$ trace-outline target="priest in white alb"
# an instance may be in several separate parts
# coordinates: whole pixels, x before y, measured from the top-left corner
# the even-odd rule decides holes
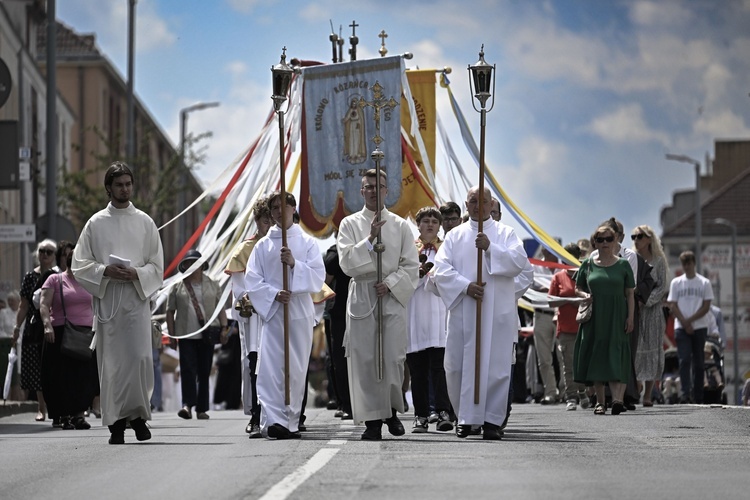
[[[517,298],[525,290],[517,290],[518,283],[523,282],[528,287],[532,270],[521,240],[509,226],[490,218],[491,198],[489,189],[485,189],[481,207],[477,186],[468,191],[466,205],[471,221],[450,230],[436,255],[432,278],[448,310],[448,327],[444,365],[449,396],[458,420],[457,437],[468,437],[472,427],[482,426],[484,439],[497,440],[503,436],[500,428],[506,416],[510,377],[518,331]],[[479,366],[479,402],[474,401],[475,379],[476,303],[481,300],[481,354]],[[477,248],[482,250],[482,281],[477,283]],[[478,233],[478,221],[481,216],[483,221],[483,233]],[[524,280],[515,279],[523,272],[526,276]]]
[[[152,351],[150,298],[162,285],[164,263],[162,245],[156,225],[146,213],[135,208],[130,201],[134,182],[133,173],[125,163],[115,162],[106,171],[104,184],[111,202],[105,209],[93,215],[85,225],[74,250],[71,269],[76,279],[93,297],[95,342],[101,390],[102,423],[110,428],[110,444],[122,444],[128,420],[139,441],[150,439],[151,435],[145,421],[151,419],[150,398],[154,384],[153,357]]]
[[[281,208],[282,198],[281,193],[275,192],[267,199],[271,215],[276,224],[256,244],[249,258],[245,275],[245,284],[251,303],[262,320],[261,339],[257,377],[257,394],[261,409],[260,424],[262,436],[275,439],[289,439],[300,438],[299,423],[303,399],[306,388],[306,376],[312,347],[315,312],[311,293],[320,292],[325,278],[325,270],[321,253],[315,240],[303,232],[299,225],[292,223],[297,201],[291,193],[286,193],[286,206],[282,220]],[[284,318],[284,304],[288,304],[289,368],[289,405],[285,405]],[[288,266],[288,290],[283,289],[283,270],[282,263]],[[286,229],[287,247],[282,246],[282,223]]]
[[[388,211],[383,205],[387,192],[387,182],[384,170],[378,180],[375,169],[369,169],[363,177],[361,191],[365,204],[362,210],[343,219],[340,224],[337,245],[340,265],[343,272],[350,277],[347,311],[347,325],[344,339],[348,368],[353,420],[360,422],[364,421],[367,428],[361,436],[362,440],[378,440],[382,438],[381,430],[384,420],[391,435],[403,435],[405,431],[395,412],[404,412],[402,388],[407,342],[407,306],[418,284],[418,256],[412,231],[404,219]],[[376,367],[377,307],[378,298],[382,299],[383,321],[383,369],[382,380],[378,380]],[[377,254],[374,247],[379,230],[386,250],[382,253],[382,282],[377,279]],[[381,206],[377,207],[377,193],[380,189]]]

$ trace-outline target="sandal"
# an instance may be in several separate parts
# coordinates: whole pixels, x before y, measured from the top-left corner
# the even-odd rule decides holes
[[[653,402],[652,401],[648,401],[644,400],[642,404],[643,407],[651,407],[653,406]]]
[[[597,404],[594,410],[594,414],[597,415],[605,415],[606,413],[606,408],[601,404]]]

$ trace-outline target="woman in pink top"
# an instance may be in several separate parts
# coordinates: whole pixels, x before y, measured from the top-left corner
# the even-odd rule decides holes
[[[98,379],[95,356],[85,361],[78,360],[65,355],[60,352],[66,316],[70,323],[80,326],[91,326],[93,320],[92,297],[75,279],[71,270],[71,262],[74,245],[66,242],[62,249],[62,256],[67,263],[66,271],[49,276],[42,288],[40,311],[44,327],[44,344],[42,383],[51,416],[59,416],[62,429],[90,429],[90,424],[84,419],[84,411],[88,409],[98,387]],[[61,290],[64,297],[65,312],[64,314],[61,300]]]

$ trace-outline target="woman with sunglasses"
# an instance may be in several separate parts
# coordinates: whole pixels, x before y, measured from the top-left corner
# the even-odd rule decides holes
[[[24,330],[21,355],[21,387],[26,391],[36,391],[37,398],[39,405],[36,421],[44,421],[46,417],[46,407],[41,384],[41,361],[44,329],[39,311],[33,302],[34,290],[41,287],[40,278],[55,267],[55,256],[57,248],[56,241],[46,238],[37,245],[36,254],[39,265],[24,275],[20,291],[21,300],[13,332],[13,342],[17,342],[22,322],[24,326]]]
[[[666,322],[662,309],[662,303],[669,290],[669,284],[667,278],[669,274],[667,262],[658,237],[648,225],[640,225],[634,229],[631,237],[635,250],[646,262],[652,266],[651,274],[656,284],[652,290],[645,304],[641,305],[639,313],[638,346],[635,358],[635,368],[639,389],[644,385],[643,406],[649,407],[653,406],[651,395],[656,381],[661,379],[664,368],[664,354],[663,345]]]
[[[602,225],[593,233],[592,242],[598,253],[583,262],[576,276],[576,295],[593,303],[593,313],[590,320],[580,325],[574,351],[574,381],[588,385],[594,385],[597,403],[594,411],[598,416],[606,413],[604,384],[609,383],[612,399],[612,414],[617,415],[624,411],[623,399],[626,386],[631,370],[631,355],[628,334],[633,331],[635,302],[634,295],[635,280],[628,261],[617,256],[615,250],[619,246],[614,232],[610,226]]]

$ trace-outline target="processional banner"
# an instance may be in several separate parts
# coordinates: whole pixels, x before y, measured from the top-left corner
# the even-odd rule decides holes
[[[402,167],[402,195],[397,204],[389,209],[405,218],[410,215],[413,219],[419,209],[426,206],[434,206],[434,188],[428,180],[435,177],[436,125],[435,70],[408,70],[406,74],[413,103],[414,118],[412,118],[406,96],[402,96],[401,115],[401,124],[407,138],[404,145],[405,151]],[[422,157],[417,138],[412,132],[415,128],[412,122],[416,125],[416,129],[423,142],[427,159]]]
[[[328,235],[344,216],[360,210],[363,206],[363,199],[360,193],[362,176],[366,170],[376,167],[370,156],[376,145],[373,139],[378,135],[383,138],[380,147],[385,156],[380,166],[388,175],[388,193],[385,200],[386,207],[394,206],[402,196],[401,112],[398,108],[381,108],[379,132],[376,127],[375,111],[371,105],[374,97],[372,89],[378,83],[386,100],[392,97],[400,104],[402,92],[401,77],[404,71],[403,57],[399,56],[303,68],[301,175],[299,209],[301,222],[311,234],[321,237]]]

